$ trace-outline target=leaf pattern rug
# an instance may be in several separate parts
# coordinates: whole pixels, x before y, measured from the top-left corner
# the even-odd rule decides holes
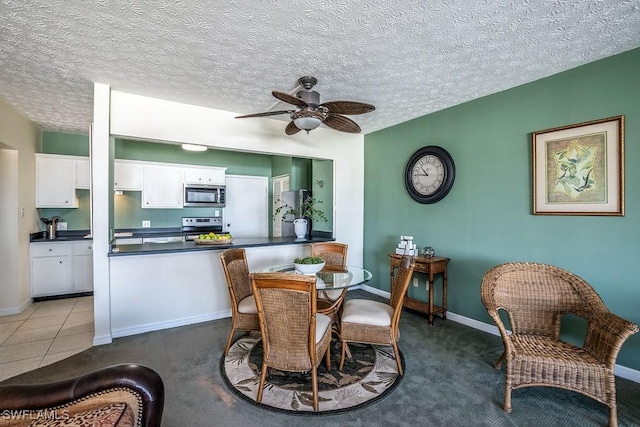
[[[392,346],[374,346],[366,344],[349,343],[352,359],[347,358],[341,372],[338,368],[342,344],[334,339],[331,344],[331,370],[327,371],[324,360],[318,368],[319,412],[313,412],[311,381],[311,373],[295,373],[269,369],[261,404],[255,403],[262,365],[262,341],[259,333],[251,333],[237,340],[231,347],[228,356],[221,359],[221,374],[229,389],[245,400],[270,410],[301,413],[312,415],[332,414],[362,408],[384,397],[398,385],[402,378],[398,373]]]

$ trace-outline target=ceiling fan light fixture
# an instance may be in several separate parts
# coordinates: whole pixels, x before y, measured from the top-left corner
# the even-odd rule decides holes
[[[182,149],[189,151],[194,151],[198,152],[205,151],[207,150],[207,146],[202,145],[190,144],[182,144]]]
[[[319,111],[309,110],[300,110],[302,111],[295,112],[291,115],[291,119],[298,128],[307,132],[307,133],[311,130],[316,129],[323,122],[326,117],[325,113]]]

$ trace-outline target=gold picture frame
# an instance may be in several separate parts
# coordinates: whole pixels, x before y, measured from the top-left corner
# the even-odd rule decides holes
[[[533,132],[532,136],[533,180],[533,215],[585,215],[624,216],[624,115]]]

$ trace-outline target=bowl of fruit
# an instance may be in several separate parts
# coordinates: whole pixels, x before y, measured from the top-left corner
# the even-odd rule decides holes
[[[315,274],[324,268],[325,264],[325,260],[320,257],[307,257],[303,258],[296,258],[294,261],[294,267],[296,271],[302,274],[311,275]]]
[[[219,244],[217,245],[227,244],[231,243],[233,239],[230,234],[218,234],[211,232],[204,234],[200,234],[195,240],[195,244],[207,244],[214,245]]]

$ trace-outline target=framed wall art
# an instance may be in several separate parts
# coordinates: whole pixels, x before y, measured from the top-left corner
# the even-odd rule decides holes
[[[589,215],[624,216],[624,115],[534,132],[532,136],[533,148],[533,213],[539,215]]]

